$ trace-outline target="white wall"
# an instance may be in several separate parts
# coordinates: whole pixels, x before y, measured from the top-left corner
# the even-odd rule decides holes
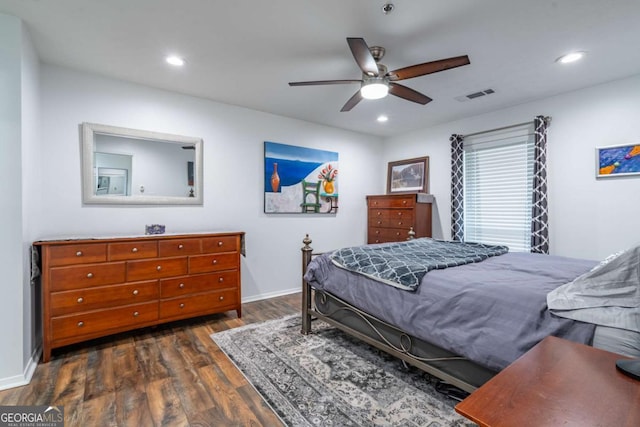
[[[0,268],[2,275],[0,287],[0,334],[2,341],[0,348],[0,389],[26,383],[35,367],[32,357],[32,350],[37,328],[32,316],[33,293],[29,279],[29,245],[31,237],[27,227],[36,209],[35,196],[28,192],[34,189],[34,180],[25,156],[33,154],[39,128],[38,115],[38,61],[28,36],[19,19],[0,14],[0,95],[0,176],[0,192],[4,200],[0,212]]]
[[[436,199],[436,214],[434,220],[434,236],[441,238],[450,239],[450,144],[448,138],[453,133],[468,134],[532,120],[537,115],[547,115],[553,117],[548,136],[548,171],[550,230],[550,250],[552,254],[593,259],[601,259],[612,253],[640,242],[640,229],[636,226],[640,213],[640,177],[595,179],[595,147],[640,142],[640,76],[620,80],[478,116],[436,126],[385,140],[384,162],[426,155],[430,156],[430,189]],[[384,185],[381,173],[378,186]]]
[[[381,140],[372,137],[191,97],[45,65],[42,69],[43,142],[41,147],[44,160],[42,168],[44,190],[40,194],[45,211],[38,226],[38,238],[143,234],[145,224],[166,224],[167,233],[205,231],[246,231],[247,256],[242,262],[242,292],[244,301],[299,290],[301,269],[300,250],[305,232],[310,234],[317,249],[328,249],[339,246],[364,243],[366,238],[366,210],[365,195],[378,190],[375,177],[380,165]],[[199,137],[204,139],[204,206],[144,207],[82,206],[81,198],[79,125],[82,121]],[[267,215],[263,213],[264,140],[339,152],[340,167],[340,207],[337,215]],[[56,186],[45,185],[54,181]]]
[[[23,362],[24,366],[23,375],[24,381],[29,381],[38,363],[42,327],[40,313],[40,287],[37,281],[31,282],[31,258],[30,254],[31,244],[36,239],[36,230],[32,225],[38,221],[40,193],[42,190],[40,168],[40,146],[41,142],[40,133],[41,124],[40,107],[40,66],[36,51],[26,27],[22,24],[22,80],[21,84],[22,96],[21,112],[22,116],[22,154],[22,196],[23,278],[22,282],[23,290]]]
[[[0,348],[0,378],[17,377],[22,371],[23,365],[22,361],[23,335],[22,327],[16,328],[16,324],[22,326],[23,314],[23,304],[22,285],[23,281],[22,260],[22,213],[21,180],[21,60],[21,22],[11,17],[0,15],[0,67],[3,71],[0,75],[0,115],[2,119],[0,126],[0,192],[3,196],[3,207],[0,211],[0,267],[3,273],[3,279],[0,283],[3,296],[0,300],[0,327],[2,331],[3,342]]]

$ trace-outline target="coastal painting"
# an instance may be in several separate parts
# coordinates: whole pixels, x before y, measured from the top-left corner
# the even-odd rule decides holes
[[[621,145],[596,148],[596,158],[597,178],[610,177],[618,177],[625,176],[640,175],[640,144],[632,144],[628,145]]]
[[[273,213],[336,214],[338,205],[338,177],[339,169],[337,152],[328,151],[265,141],[264,146],[264,213]]]

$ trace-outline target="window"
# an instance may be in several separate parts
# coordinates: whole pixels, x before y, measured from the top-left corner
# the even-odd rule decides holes
[[[521,127],[466,137],[464,143],[464,241],[506,245],[513,251],[530,252],[534,146],[533,125],[525,125]]]

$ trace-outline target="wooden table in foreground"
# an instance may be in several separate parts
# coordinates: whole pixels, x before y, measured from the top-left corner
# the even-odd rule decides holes
[[[526,426],[545,427],[569,426],[584,427],[591,426],[640,427],[640,381],[632,379],[617,370],[615,362],[624,356],[554,337],[547,337],[527,353],[514,362],[456,406],[455,411],[481,426],[494,427],[522,427]]]

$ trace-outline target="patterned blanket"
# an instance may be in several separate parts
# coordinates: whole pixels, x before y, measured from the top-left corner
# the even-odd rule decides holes
[[[415,291],[428,271],[435,269],[442,269],[481,261],[493,256],[501,255],[508,252],[508,247],[502,246],[487,245],[478,243],[466,243],[436,240],[429,238],[421,238],[409,241],[352,247],[337,250],[330,255],[331,261],[337,266],[404,290]]]

